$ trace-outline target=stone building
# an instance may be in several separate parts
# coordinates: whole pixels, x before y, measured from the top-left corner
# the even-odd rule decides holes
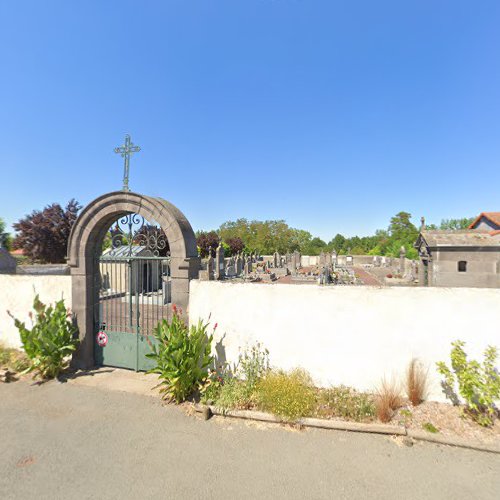
[[[421,262],[419,268],[419,283],[423,286],[500,288],[500,212],[481,213],[466,230],[447,231],[439,230],[425,230],[424,224],[415,245],[419,253]]]

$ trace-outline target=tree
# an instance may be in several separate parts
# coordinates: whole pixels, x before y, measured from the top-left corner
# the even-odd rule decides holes
[[[228,252],[227,256],[232,256],[237,254],[243,251],[245,245],[243,241],[240,237],[232,237],[225,241],[228,247]]]
[[[216,250],[219,244],[219,237],[216,231],[204,232],[202,231],[197,234],[197,244],[199,251],[201,257],[215,256]]]
[[[465,218],[453,219],[443,219],[440,224],[440,230],[460,230],[467,229],[470,225],[475,219],[474,217],[470,218],[464,217]]]
[[[77,217],[81,207],[77,201],[73,199],[68,202],[64,210],[58,203],[50,204],[42,210],[34,210],[31,214],[12,225],[17,233],[13,243],[13,249],[22,249],[25,254],[34,261],[45,263],[64,263],[66,258],[68,242],[71,229]]]
[[[344,246],[346,242],[346,238],[342,235],[338,233],[335,236],[329,243],[328,245],[329,249],[333,251],[333,250],[340,254],[344,248]]]
[[[5,224],[4,220],[0,217],[0,247],[4,247],[8,249],[10,248],[11,243],[11,239],[9,234],[5,232]]]
[[[402,211],[397,214],[391,218],[390,223],[388,230],[392,240],[411,240],[415,241],[418,236],[418,231],[415,225],[410,221],[411,217],[410,213]]]

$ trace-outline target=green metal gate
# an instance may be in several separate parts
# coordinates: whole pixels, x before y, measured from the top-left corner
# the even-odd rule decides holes
[[[152,334],[153,330],[160,321],[169,318],[171,289],[170,272],[170,258],[168,254],[168,243],[161,229],[149,223],[136,214],[130,214],[116,221],[105,238],[101,254],[96,257],[97,268],[95,286],[96,297],[94,354],[96,364],[133,369],[137,371],[147,370],[153,367],[153,361],[146,357],[156,341]]]

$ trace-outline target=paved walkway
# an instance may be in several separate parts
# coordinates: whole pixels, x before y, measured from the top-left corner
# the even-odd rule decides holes
[[[157,398],[111,389],[98,374],[75,383],[52,382],[35,387],[26,382],[0,384],[0,499],[133,499],[156,498],[209,499],[304,499],[361,498],[406,499],[495,499],[500,489],[500,456],[419,442],[409,449],[388,437],[373,435],[316,430],[298,431],[283,427],[249,423],[216,417],[206,422],[175,407],[162,405]]]

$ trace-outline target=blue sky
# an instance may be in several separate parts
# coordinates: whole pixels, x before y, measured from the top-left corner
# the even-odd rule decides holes
[[[62,203],[73,197],[85,204],[102,193],[121,188],[122,160],[112,152],[128,132],[142,149],[132,160],[130,185],[134,191],[167,198],[186,214],[195,230],[215,228],[228,219],[286,219],[290,225],[308,230],[328,240],[337,233],[365,235],[388,225],[389,218],[401,209],[412,213],[416,222],[422,214],[430,221],[500,210],[500,1],[395,0],[391,1],[277,0],[47,1],[0,0],[0,215],[10,224],[32,210],[55,201]]]

